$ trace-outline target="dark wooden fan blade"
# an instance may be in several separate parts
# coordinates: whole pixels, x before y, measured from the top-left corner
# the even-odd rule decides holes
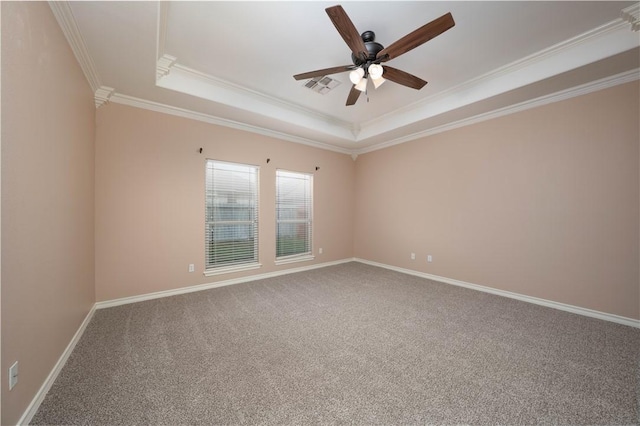
[[[427,82],[413,75],[398,69],[385,65],[383,68],[383,78],[408,87],[419,90],[427,84]]]
[[[357,57],[366,60],[368,56],[368,52],[360,35],[349,17],[341,6],[337,5],[326,9],[326,12],[333,23],[337,30],[353,53]]]
[[[319,76],[323,76],[338,73],[352,70],[355,67],[352,65],[344,65],[346,66],[341,66],[324,69],[313,71],[308,72],[295,75],[293,77],[297,80],[307,79]]]
[[[382,50],[377,54],[376,58],[382,62],[388,61],[401,55],[417,47],[441,34],[456,25],[451,14],[447,13],[412,32]]]
[[[362,92],[356,89],[354,84],[350,91],[346,102],[346,106],[349,106],[354,105]]]

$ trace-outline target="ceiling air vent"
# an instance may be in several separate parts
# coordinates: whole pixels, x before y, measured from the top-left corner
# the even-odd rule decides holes
[[[324,95],[342,83],[337,80],[327,76],[318,76],[320,77],[315,77],[304,84],[304,86],[316,92]]]

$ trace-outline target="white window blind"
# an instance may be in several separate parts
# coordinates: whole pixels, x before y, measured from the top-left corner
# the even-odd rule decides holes
[[[276,247],[276,259],[299,256],[310,255],[312,251],[312,174],[307,174],[290,172],[281,170],[276,170],[276,218],[277,224]]]
[[[206,167],[206,239],[205,248],[207,269],[258,263],[258,181],[259,169],[255,166],[238,164],[207,160]]]

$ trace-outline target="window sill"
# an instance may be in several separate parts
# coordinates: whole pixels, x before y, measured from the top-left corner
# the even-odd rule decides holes
[[[261,268],[262,265],[258,263],[252,263],[250,264],[238,265],[205,270],[203,274],[205,276],[212,276],[231,273],[251,270]]]
[[[311,255],[304,255],[302,256],[298,256],[286,258],[276,259],[275,264],[276,265],[280,265],[299,262],[315,260],[315,256]]]

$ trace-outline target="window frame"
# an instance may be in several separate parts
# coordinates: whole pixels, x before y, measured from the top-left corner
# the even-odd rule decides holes
[[[259,221],[260,207],[260,167],[256,165],[212,159],[207,158],[205,162],[205,216],[204,220],[205,258],[205,268],[204,275],[208,276],[248,270],[260,268],[262,266],[259,262],[260,257],[259,248],[259,233],[260,225]],[[250,215],[253,215],[253,219],[247,220],[208,220],[213,215],[209,211],[209,206],[214,203],[215,198],[212,193],[210,200],[209,190],[214,190],[216,183],[212,174],[210,184],[209,179],[209,167],[215,169],[216,165],[220,165],[235,166],[239,168],[251,169],[255,176],[255,182],[250,182],[252,196],[249,200],[250,210]],[[211,231],[216,222],[221,226],[233,226],[233,222],[237,222],[238,225],[252,225],[251,229],[253,234],[253,259],[246,261],[239,260],[221,263],[217,265],[210,263],[210,246],[212,243],[209,237]],[[232,186],[228,188],[222,188],[230,191],[234,191]]]
[[[313,252],[313,238],[314,210],[313,206],[314,174],[312,173],[301,172],[284,169],[276,169],[275,184],[275,246],[276,254],[275,264],[278,265],[297,262],[308,261],[315,259]],[[305,176],[308,180],[308,218],[304,219],[296,220],[291,219],[283,221],[279,219],[280,197],[279,185],[280,173]],[[282,256],[278,256],[279,224],[284,223],[303,223],[306,222],[307,228],[307,232],[308,250],[300,253],[291,254]]]

